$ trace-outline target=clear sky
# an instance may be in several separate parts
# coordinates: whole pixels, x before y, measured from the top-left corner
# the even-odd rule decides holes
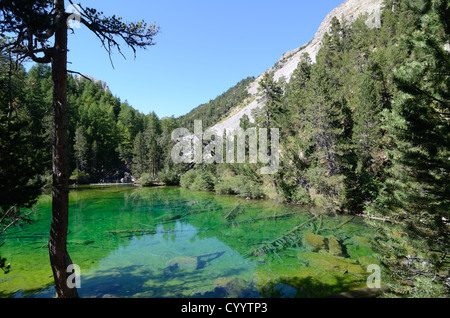
[[[154,111],[160,118],[173,115],[176,117],[187,113],[192,109],[216,97],[248,76],[258,76],[276,63],[285,52],[295,49],[309,42],[328,13],[345,0],[338,0],[191,0],[75,0],[74,3],[80,3],[85,7],[91,7],[110,15],[122,16],[125,21],[144,21],[160,26],[161,32],[155,38],[156,45],[144,50],[138,50],[135,60],[132,51],[123,48],[127,60],[117,53],[113,55],[114,68],[112,67],[106,51],[102,48],[98,39],[85,28],[76,29],[74,34],[69,34],[69,69],[106,81],[113,94],[145,114]]]

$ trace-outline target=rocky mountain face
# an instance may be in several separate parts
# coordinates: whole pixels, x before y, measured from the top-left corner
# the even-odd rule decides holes
[[[89,80],[95,83],[95,84],[100,83],[100,84],[105,92],[109,92],[110,91],[109,87],[108,87],[106,82],[99,80],[96,79],[91,76],[87,75],[78,75],[76,78],[76,79],[78,82],[84,80]]]
[[[322,44],[323,36],[330,30],[332,18],[336,17],[340,20],[344,19],[350,23],[353,22],[362,15],[367,15],[366,24],[371,27],[379,27],[381,24],[381,12],[384,0],[347,0],[328,14],[320,26],[314,37],[308,44],[284,54],[274,66],[265,72],[274,72],[274,79],[277,80],[283,77],[288,81],[291,77],[298,64],[303,53],[308,53],[314,63],[318,52]],[[230,116],[211,128],[219,132],[226,130],[228,132],[232,131],[239,127],[241,117],[245,114],[253,121],[252,110],[262,106],[257,99],[259,82],[265,73],[263,73],[250,84],[248,88],[248,93],[255,98],[248,99],[252,102],[250,102],[239,109],[235,109]]]

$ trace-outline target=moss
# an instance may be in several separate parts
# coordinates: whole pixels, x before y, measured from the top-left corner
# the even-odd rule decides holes
[[[358,245],[369,246],[370,248],[371,243],[370,239],[369,239],[365,237],[357,236],[353,236],[351,240],[353,243],[354,244]]]
[[[328,240],[328,249],[329,253],[335,256],[340,256],[340,257],[344,256],[344,253],[342,248],[341,245],[338,240],[335,236],[332,235],[327,238]]]
[[[347,252],[350,257],[351,258],[356,260],[362,256],[372,256],[376,253],[372,250],[371,246],[371,242],[370,239],[363,237],[358,236],[354,236],[346,246],[346,248]]]
[[[297,254],[299,258],[308,262],[310,267],[316,268],[321,270],[334,272],[343,274],[350,273],[356,275],[364,275],[365,273],[364,269],[358,264],[353,260],[340,257],[334,256],[325,252],[319,253],[301,252]]]
[[[321,250],[326,250],[327,247],[325,238],[319,235],[316,235],[312,233],[306,233],[302,241],[303,245],[309,250],[313,252],[317,252]]]
[[[167,267],[169,270],[184,269],[197,269],[198,267],[198,260],[196,257],[180,256],[182,257],[177,257],[172,259],[167,262]]]
[[[329,271],[317,267],[301,266],[288,269],[278,269],[273,268],[272,271],[259,271],[254,277],[253,281],[259,292],[264,297],[286,297],[286,289],[282,286],[289,286],[289,297],[326,297],[337,293],[364,288],[366,283],[366,279],[355,279],[355,276],[337,272]],[[307,252],[310,254],[320,255],[319,253],[315,253]],[[295,289],[295,294],[292,289]]]
[[[223,295],[227,297],[236,298],[245,296],[248,288],[248,284],[244,280],[237,277],[222,277],[215,280],[214,285],[214,289],[216,293]]]
[[[369,256],[362,256],[358,258],[358,263],[359,263],[365,268],[367,268],[369,265],[374,264],[379,265],[380,263],[376,258]]]

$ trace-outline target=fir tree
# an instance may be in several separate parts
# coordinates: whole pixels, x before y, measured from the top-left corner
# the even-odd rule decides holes
[[[133,161],[132,170],[134,177],[140,177],[144,173],[148,171],[148,154],[147,145],[143,134],[140,131],[136,136],[134,143],[133,154]]]
[[[76,163],[76,169],[74,172],[75,175],[72,178],[78,183],[84,183],[88,181],[86,177],[87,177],[86,172],[88,168],[88,159],[89,149],[88,142],[86,136],[86,131],[84,127],[81,126],[77,128],[75,133],[74,144],[73,148],[74,148]]]
[[[25,73],[21,66],[17,66],[11,58],[0,54],[0,220],[2,220],[5,213],[13,207],[18,216],[21,207],[30,207],[35,203],[43,185],[41,177],[45,168],[45,157],[42,150],[44,144],[42,138],[33,134],[33,122],[30,117],[25,106],[26,94],[24,87]]]
[[[448,20],[450,13],[450,5],[447,1],[427,0],[420,12],[422,17],[414,32],[404,37],[401,42],[404,49],[411,53],[409,59],[395,71],[395,81],[400,91],[393,104],[392,111],[386,113],[385,122],[394,145],[388,153],[391,162],[388,178],[372,212],[380,216],[389,218],[394,225],[390,226],[374,222],[384,236],[384,261],[391,274],[393,291],[399,293],[408,293],[418,297],[438,296],[445,294],[445,283],[446,275],[442,276],[442,270],[446,263],[445,257],[450,249],[448,226],[450,199],[449,164],[450,152],[450,83],[449,79],[450,65],[450,53],[443,48],[450,40],[450,31]],[[409,260],[405,267],[405,259]]]

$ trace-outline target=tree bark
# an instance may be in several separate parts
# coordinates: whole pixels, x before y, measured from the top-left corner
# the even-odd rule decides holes
[[[68,280],[69,276],[75,274],[72,272],[67,272],[68,266],[73,264],[67,251],[68,211],[69,195],[68,184],[69,180],[68,171],[67,130],[68,117],[67,108],[67,25],[65,19],[65,11],[64,0],[55,0],[55,11],[57,18],[57,29],[55,33],[55,44],[52,56],[53,105],[53,153],[52,160],[53,164],[52,215],[52,219],[49,242],[49,247],[50,261],[54,277],[57,297],[62,298],[74,298],[79,296],[76,288],[72,286],[68,286]]]

